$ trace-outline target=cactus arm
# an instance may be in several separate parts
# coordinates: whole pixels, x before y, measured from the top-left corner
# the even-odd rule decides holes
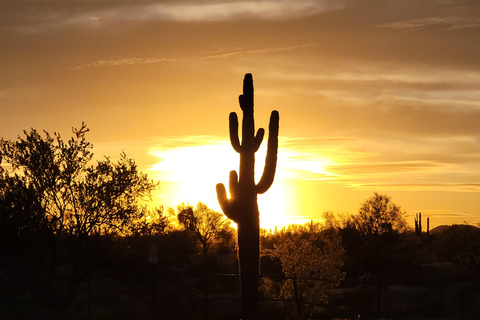
[[[232,220],[237,223],[242,218],[238,215],[240,214],[236,208],[235,202],[238,200],[238,191],[239,187],[238,180],[238,175],[236,171],[232,170],[229,177],[229,190],[231,198],[229,200],[226,193],[225,187],[222,183],[216,184],[217,198],[222,210],[228,218]]]
[[[238,192],[239,194],[238,188],[239,190],[238,176],[237,172],[234,170],[233,169],[230,173],[229,178],[229,190],[232,201],[234,199],[238,199],[239,195]]]
[[[236,211],[233,199],[228,199],[225,187],[222,183],[220,183],[216,185],[217,197],[218,200],[222,210],[227,217],[237,223],[238,219],[237,209]]]
[[[239,153],[241,152],[241,147],[238,134],[238,118],[236,112],[231,112],[229,118],[229,129],[231,145],[236,152]]]
[[[263,140],[264,136],[264,132],[265,132],[263,128],[260,128],[257,132],[257,133],[253,141],[253,152],[257,152]]]
[[[225,187],[222,183],[218,183],[216,186],[217,198],[221,207],[223,212],[228,216],[231,210],[231,207],[229,199],[228,200],[227,195]]]
[[[261,178],[259,182],[256,186],[256,192],[260,194],[264,193],[269,189],[273,182],[275,174],[276,168],[277,157],[278,147],[278,137],[279,119],[279,115],[277,111],[272,111],[270,119],[269,130],[269,135],[267,148],[267,152],[264,171]]]

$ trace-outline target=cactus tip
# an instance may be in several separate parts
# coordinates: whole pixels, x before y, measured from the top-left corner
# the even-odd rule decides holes
[[[243,85],[243,95],[249,97],[253,98],[253,79],[252,74],[248,73],[246,74],[245,75]]]
[[[279,112],[277,110],[273,110],[271,113],[271,119],[277,122],[279,121]]]

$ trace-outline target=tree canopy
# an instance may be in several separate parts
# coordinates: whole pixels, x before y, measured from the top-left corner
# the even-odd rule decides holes
[[[328,290],[337,287],[346,275],[342,272],[344,249],[341,244],[341,239],[337,231],[331,228],[327,228],[316,223],[303,225],[291,225],[275,234],[263,234],[273,238],[274,248],[271,254],[273,258],[279,259],[283,275],[287,278],[277,291],[272,279],[267,278],[263,280],[263,289],[267,296],[274,298],[295,299],[297,293],[302,301],[307,303],[305,311],[311,314],[321,309],[328,301]]]
[[[18,137],[17,141],[0,140],[0,157],[6,166],[2,168],[2,203],[10,212],[19,207],[11,200],[13,194],[23,198],[29,197],[30,201],[23,201],[24,207],[35,208],[32,213],[41,221],[42,226],[54,234],[88,235],[93,234],[120,233],[125,234],[131,232],[130,225],[143,214],[139,200],[150,197],[150,193],[157,185],[144,174],[139,171],[134,161],[122,153],[119,161],[115,163],[107,156],[103,160],[97,161],[96,165],[90,165],[93,156],[91,143],[87,142],[85,136],[89,130],[83,123],[81,129],[73,129],[74,136],[65,142],[57,132],[52,137],[47,131],[44,138],[36,130],[24,131],[25,138]]]
[[[358,212],[357,221],[359,229],[363,234],[385,234],[394,231],[400,232],[405,230],[407,227],[407,223],[405,217],[406,213],[400,210],[402,209],[390,200],[390,196],[374,193],[374,195],[363,202]]]
[[[204,255],[208,254],[208,251],[211,245],[216,241],[222,240],[233,241],[233,237],[234,231],[229,220],[227,220],[223,214],[211,209],[205,204],[201,202],[198,202],[195,209],[191,206],[182,203],[177,208],[178,213],[177,217],[180,224],[181,224],[185,231],[193,232],[202,245]]]
[[[107,157],[93,164],[92,144],[86,140],[86,134],[89,130],[84,123],[79,129],[73,129],[73,136],[65,141],[58,132],[52,135],[45,131],[43,135],[33,128],[30,132],[24,131],[24,137],[19,136],[16,141],[0,139],[0,206],[1,244],[0,249],[4,254],[26,249],[40,257],[40,267],[45,269],[47,274],[52,275],[58,266],[58,258],[62,257],[62,262],[71,266],[72,282],[78,283],[86,271],[82,269],[93,246],[91,242],[92,237],[111,235],[128,235],[139,231],[139,228],[144,227],[145,217],[149,212],[143,200],[150,199],[151,191],[158,187],[156,183],[138,170],[134,160],[121,153],[120,159],[116,163]]]

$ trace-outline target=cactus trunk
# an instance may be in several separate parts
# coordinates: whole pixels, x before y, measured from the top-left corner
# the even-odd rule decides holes
[[[427,229],[426,234],[427,232],[427,238],[429,235],[429,217],[427,217]]]
[[[244,315],[248,318],[254,315],[258,307],[259,246],[259,232],[260,226],[257,194],[266,192],[273,182],[276,168],[278,145],[278,130],[279,116],[277,111],[272,112],[270,119],[268,144],[264,172],[257,185],[254,178],[255,154],[263,140],[264,129],[260,128],[255,136],[254,116],[253,81],[251,74],[246,74],[244,79],[243,94],[239,96],[240,106],[243,112],[242,129],[242,142],[240,143],[238,133],[238,119],[236,113],[232,112],[229,117],[230,139],[232,146],[240,155],[240,161],[239,176],[236,171],[230,171],[229,184],[230,199],[228,200],[224,184],[217,184],[217,196],[222,209],[225,215],[238,224],[238,235],[239,259],[241,276],[242,300]]]

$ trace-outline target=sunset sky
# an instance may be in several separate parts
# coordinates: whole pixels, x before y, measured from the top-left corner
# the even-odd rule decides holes
[[[228,142],[228,114],[234,110],[241,116],[238,100],[244,74],[252,73],[254,78],[256,127],[268,128],[268,116],[273,109],[280,112],[280,133],[278,171],[272,188],[259,198],[262,226],[269,228],[321,218],[323,212],[356,213],[361,202],[377,192],[387,194],[408,213],[411,225],[415,212],[430,217],[431,226],[465,222],[476,224],[480,219],[480,0],[351,0],[189,1],[29,0],[31,1],[0,1],[0,137],[13,140],[25,129],[56,131],[69,138],[73,127],[80,127],[83,120],[91,130],[87,137],[96,156],[108,155],[116,159],[122,150],[153,178],[160,181],[160,189],[155,195],[155,201],[174,208],[182,201],[195,205],[199,200],[219,211],[214,185],[219,182],[228,183],[228,171],[238,168],[238,156]],[[263,171],[265,150],[257,152],[258,175]]]

